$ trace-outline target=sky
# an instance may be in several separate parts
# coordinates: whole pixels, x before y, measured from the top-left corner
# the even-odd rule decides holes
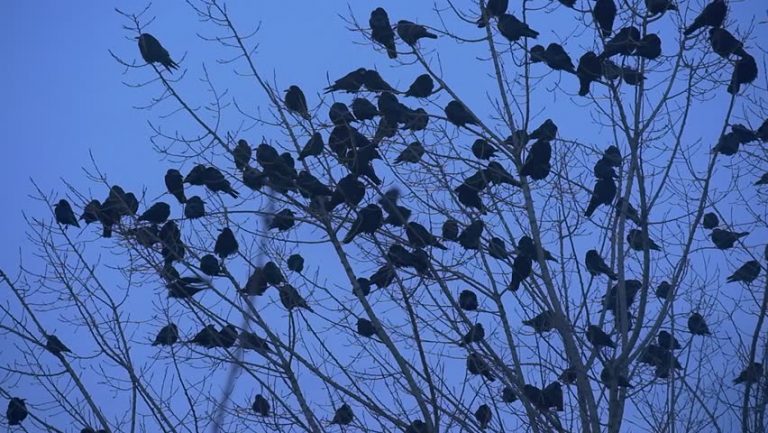
[[[79,2],[75,8],[70,2],[7,1],[0,4],[0,47],[5,57],[0,72],[4,104],[0,112],[0,128],[4,133],[4,168],[0,171],[1,199],[5,205],[0,217],[0,269],[13,276],[21,260],[27,266],[39,266],[34,256],[35,250],[25,235],[25,217],[50,218],[47,207],[29,197],[36,194],[32,180],[46,193],[61,198],[66,192],[64,180],[79,189],[95,188],[82,170],[91,167],[91,154],[102,172],[128,190],[140,191],[147,184],[147,197],[154,198],[163,193],[162,176],[170,163],[159,160],[150,140],[151,130],[148,122],[170,111],[163,104],[150,111],[136,109],[157,93],[157,85],[138,89],[125,84],[141,83],[153,75],[148,69],[127,70],[111,57],[110,50],[125,60],[141,62],[133,35],[122,28],[126,20],[114,11],[115,7],[137,12],[137,1]],[[260,72],[270,78],[276,75],[279,86],[301,84],[312,104],[318,102],[317,92],[331,80],[360,66],[375,67],[398,89],[407,86],[412,78],[421,73],[416,67],[405,67],[403,71],[392,72],[390,62],[380,52],[372,56],[370,47],[351,37],[339,15],[347,12],[347,1],[294,1],[287,9],[284,2],[236,2],[238,24],[247,28],[261,24],[257,59]],[[188,73],[180,85],[195,102],[203,105],[208,97],[199,80],[204,64],[213,71],[230,71],[233,66],[217,64],[213,60],[223,56],[217,45],[197,39],[197,34],[210,34],[210,28],[180,1],[154,2],[151,14],[158,17],[147,30],[157,37]],[[441,40],[432,45],[440,50],[442,66],[459,93],[476,103],[488,102],[476,88],[478,80],[487,84],[486,63],[465,61],[471,48]],[[540,107],[557,120],[563,132],[580,128],[584,117],[570,113],[570,103],[562,104],[554,95]],[[433,22],[432,3],[410,1],[387,6],[391,18],[405,16],[416,22]],[[540,40],[545,41],[569,39],[572,16],[555,7]],[[266,102],[259,91],[232,78],[231,72],[218,86],[232,89],[232,96],[253,108]],[[761,0],[748,0],[738,3],[737,16],[761,12]],[[354,2],[355,15],[365,20],[376,3]],[[758,25],[753,41],[768,40],[766,25]],[[702,123],[691,128],[703,133],[717,126]],[[575,62],[582,50],[576,43],[569,51]],[[722,98],[708,102],[718,111]],[[100,198],[106,194],[103,188],[93,193]],[[543,84],[552,86],[552,78]],[[259,137],[258,129],[250,133]]]

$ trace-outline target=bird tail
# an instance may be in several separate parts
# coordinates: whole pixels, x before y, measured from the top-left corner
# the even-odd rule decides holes
[[[687,28],[686,29],[684,32],[684,36],[689,36],[701,27],[696,24],[693,24]]]
[[[738,93],[740,89],[740,84],[736,78],[735,76],[734,79],[732,79],[730,84],[728,85],[727,90],[729,94],[734,95],[738,94]]]
[[[397,51],[395,47],[388,47],[387,50],[388,57],[391,59],[393,59],[397,58]]]
[[[181,204],[185,204],[187,201],[187,199],[183,191],[177,192],[179,193],[174,194],[177,199]]]
[[[111,238],[112,234],[112,226],[110,225],[105,225],[103,226],[103,230],[102,237],[105,238]]]
[[[235,199],[239,197],[239,193],[235,190],[233,188],[229,188],[226,192]]]
[[[509,290],[515,292],[519,289],[522,280],[517,273],[513,273],[511,280],[508,287]]]
[[[580,79],[580,83],[579,96],[585,96],[589,94],[590,93],[590,89],[591,81],[584,79]]]
[[[741,233],[737,233],[737,238],[741,238],[746,236],[749,235],[749,232],[739,232]]]
[[[615,281],[619,279],[618,278],[616,274],[611,270],[610,269],[606,275],[610,278],[610,279]]]
[[[425,32],[423,37],[424,37],[432,39],[436,39],[439,37],[433,33]]]
[[[598,205],[592,202],[590,202],[585,212],[585,217],[590,218],[598,206]]]
[[[173,72],[171,71],[179,68],[177,67],[179,67],[177,63],[170,59],[168,59],[168,61],[163,63],[163,65],[168,71],[169,72]]]

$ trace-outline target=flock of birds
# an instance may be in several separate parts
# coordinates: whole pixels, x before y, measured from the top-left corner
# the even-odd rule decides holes
[[[297,193],[309,201],[309,210],[323,216],[343,205],[356,211],[366,196],[365,178],[376,185],[382,184],[371,162],[382,158],[377,149],[382,139],[394,137],[399,128],[414,131],[425,130],[431,116],[422,108],[413,109],[400,102],[396,95],[424,99],[439,91],[430,75],[419,75],[404,93],[391,87],[376,70],[360,68],[336,80],[324,91],[357,93],[363,89],[379,95],[376,104],[359,95],[351,103],[351,109],[341,101],[331,104],[328,116],[333,128],[326,146],[350,172],[333,186],[326,184],[306,170],[297,171],[293,156],[264,142],[253,149],[245,139],[238,140],[231,153],[243,185],[256,191],[266,187],[283,194]],[[353,290],[357,296],[368,296],[372,287],[385,288],[393,282],[398,268],[411,268],[424,278],[433,278],[428,248],[448,249],[447,242],[454,242],[467,250],[484,250],[493,258],[513,263],[508,291],[516,291],[531,275],[534,262],[557,259],[528,236],[521,237],[511,253],[502,238],[492,237],[484,247],[482,237],[485,226],[480,217],[463,227],[454,218],[444,221],[440,237],[411,219],[412,211],[398,202],[399,192],[393,188],[377,201],[362,206],[341,242],[346,244],[363,234],[374,235],[384,224],[403,228],[408,247],[396,242],[386,250],[386,263],[368,278],[357,278]],[[187,299],[211,286],[209,281],[197,275],[181,276],[173,264],[184,260],[187,250],[169,204],[160,200],[140,213],[138,197],[115,184],[103,201],[93,200],[86,204],[78,220],[69,202],[63,198],[54,207],[55,219],[59,224],[80,227],[79,222],[100,222],[105,239],[128,217],[134,223],[122,233],[146,248],[158,248],[164,261],[160,274],[171,298]],[[638,56],[652,61],[661,55],[661,40],[657,34],[643,34],[632,26],[613,31],[617,9],[614,0],[596,0],[591,13],[606,43],[603,53],[584,53],[576,67],[560,44],[536,45],[529,50],[530,63],[544,63],[550,68],[575,74],[580,82],[579,95],[588,95],[592,81],[620,79],[633,86],[645,79],[639,71],[612,62],[613,56]],[[500,146],[519,156],[530,140],[534,140],[518,170],[519,176],[541,181],[551,174],[552,141],[557,138],[557,125],[549,118],[532,132],[517,131],[497,146],[481,138],[471,145],[472,156],[489,162],[453,189],[458,203],[483,215],[487,212],[480,195],[491,185],[521,186],[521,182],[494,159]],[[684,31],[686,37],[708,27],[712,51],[727,59],[737,56],[728,92],[736,94],[742,84],[751,83],[757,76],[757,65],[740,42],[722,26],[728,9],[724,0],[712,0]],[[197,164],[185,177],[176,169],[168,169],[164,179],[167,190],[183,207],[186,220],[205,217],[205,203],[199,195],[187,197],[186,184],[238,198],[240,194],[218,168]],[[616,197],[616,169],[622,165],[622,156],[617,146],[609,146],[594,166],[595,185],[584,215],[589,218],[601,206],[611,206],[640,228],[644,217],[626,199]],[[403,19],[393,27],[384,8],[376,8],[369,19],[372,40],[383,46],[391,59],[398,56],[394,35],[412,48],[422,39],[438,38],[426,27]],[[255,269],[242,289],[243,296],[263,295],[271,286],[277,288],[283,307],[313,310],[273,261]],[[208,324],[187,342],[209,349],[239,346],[265,355],[272,351],[266,339],[228,323],[220,328]],[[638,357],[639,362],[655,367],[655,377],[667,378],[673,369],[683,368],[673,353],[683,347],[673,335],[663,329]],[[508,0],[489,0],[477,24],[483,29],[495,19],[499,33],[513,43],[539,34],[507,11]],[[577,381],[577,371],[570,366],[554,381],[541,388],[526,383],[520,388],[524,396],[539,410],[563,410],[563,386]],[[238,254],[239,246],[232,228],[223,227],[216,240],[212,252],[199,258],[199,271],[209,277],[226,275],[225,259]],[[631,327],[630,308],[642,286],[639,280],[627,280],[612,287],[602,300],[604,309],[622,316]],[[492,382],[496,379],[492,366],[470,346],[486,338],[482,324],[476,322],[458,342],[468,349],[466,371]],[[756,131],[737,124],[719,140],[715,150],[727,156],[737,153],[739,145],[755,141],[768,142],[768,118]],[[156,38],[145,32],[138,37],[140,53],[147,63],[159,63],[170,71],[179,67]],[[716,249],[727,250],[748,233],[721,229],[716,214],[707,212],[702,221]],[[453,99],[443,108],[447,121],[459,127],[481,126],[477,117],[459,101]],[[304,92],[296,85],[287,88],[284,99],[285,108],[305,120],[312,119]],[[555,312],[545,311],[522,323],[541,335],[564,325]],[[595,249],[587,251],[583,264],[593,277],[604,275],[614,281],[619,278]],[[596,350],[617,348],[610,335],[597,325],[588,324],[584,337]],[[635,251],[662,249],[642,229],[635,227],[628,232],[627,243]],[[726,281],[751,284],[761,273],[761,264],[753,259],[736,270]],[[619,368],[607,359],[599,379],[608,386],[632,387]],[[326,144],[320,132],[314,132],[298,155],[298,161],[324,154]],[[268,229],[286,232],[298,222],[291,208],[276,212]],[[418,163],[427,150],[416,140],[406,146],[393,163]],[[24,399],[11,398],[6,414],[10,425],[19,425],[28,415]],[[167,346],[180,342],[179,328],[172,322],[158,332],[152,344]],[[764,372],[761,363],[753,362],[740,373],[734,383],[755,383]],[[692,335],[710,335],[704,316],[695,311],[688,319],[688,329]],[[479,309],[478,296],[471,290],[462,290],[456,305],[467,312]],[[645,0],[649,16],[678,9],[671,0]],[[55,335],[46,335],[45,349],[59,358],[71,350]],[[362,336],[375,339],[381,332],[371,320],[359,317],[356,331]],[[347,425],[355,419],[351,407],[344,403],[335,412],[332,423]],[[378,119],[380,123],[372,140],[358,131],[352,124]],[[491,421],[492,410],[484,403],[473,413],[482,429]],[[255,413],[266,416],[271,412],[268,400],[259,393],[251,406]],[[288,270],[302,273],[305,259],[297,253],[287,259]],[[658,298],[667,299],[673,287],[664,280],[655,291]],[[502,391],[502,401],[515,402],[520,395],[507,385]],[[417,419],[408,426],[407,433],[424,433],[426,424]],[[573,7],[576,0],[559,0],[564,6]],[[81,433],[102,433],[86,426]],[[768,172],[756,184],[768,184]]]

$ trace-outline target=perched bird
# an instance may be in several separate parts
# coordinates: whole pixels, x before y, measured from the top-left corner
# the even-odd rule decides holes
[[[310,173],[306,171],[302,170],[297,177],[295,181],[295,185],[301,195],[306,198],[313,198],[321,196],[330,196],[334,193],[330,188]]]
[[[207,254],[201,257],[199,267],[202,272],[207,275],[212,276],[219,276],[221,273],[221,268],[218,260],[213,254]]]
[[[542,390],[535,386],[530,384],[525,384],[523,387],[523,394],[530,403],[535,407],[540,410],[547,410],[547,402]]]
[[[758,68],[755,60],[752,56],[747,54],[736,61],[733,72],[731,81],[727,89],[728,93],[734,95],[738,93],[742,84],[748,84],[754,81],[758,75]]]
[[[560,375],[559,374],[558,380],[567,385],[574,384],[577,379],[577,372],[575,367],[569,367],[564,369]]]
[[[462,247],[467,250],[473,249],[477,251],[480,247],[480,240],[484,227],[484,223],[480,220],[476,220],[469,224],[459,235],[457,240]]]
[[[596,184],[591,196],[590,201],[585,212],[585,217],[590,217],[600,205],[610,205],[616,194],[616,185],[613,179],[599,179]]]
[[[183,183],[183,177],[179,171],[175,169],[169,169],[166,173],[164,179],[166,187],[168,192],[174,196],[182,204],[186,202]]]
[[[428,431],[426,427],[426,424],[421,420],[413,420],[404,431],[404,433],[428,433]]]
[[[616,348],[616,344],[612,340],[608,334],[604,332],[601,328],[596,325],[590,325],[587,327],[586,338],[591,344],[597,348],[604,347]]]
[[[673,0],[645,0],[645,4],[648,11],[649,15],[653,15],[662,14],[668,10],[672,10],[677,11],[678,9]]]
[[[365,278],[356,278],[356,285],[353,286],[353,295],[365,297],[370,294],[371,287],[371,283],[369,279]]]
[[[184,210],[184,214],[186,218],[191,219],[202,218],[205,214],[205,205],[202,199],[198,196],[191,196],[186,202]]]
[[[443,250],[447,249],[438,239],[423,226],[415,222],[410,222],[406,224],[406,235],[411,246],[415,248],[423,248],[427,246],[435,247]]]
[[[490,368],[490,367],[480,354],[474,352],[470,352],[467,358],[467,370],[470,374],[475,375],[483,375],[485,379],[492,382],[496,380]]]
[[[196,294],[211,287],[204,279],[192,276],[188,277],[178,277],[167,281],[166,286],[168,290],[168,298],[187,299],[191,298]]]
[[[620,71],[622,79],[629,85],[636,86],[645,79],[645,75],[635,69],[629,67],[623,66]]]
[[[356,207],[363,199],[366,191],[365,186],[362,182],[358,180],[357,176],[350,174],[339,180],[336,188],[333,192],[330,201],[326,203],[326,211],[331,212],[340,204],[345,203],[352,208]]]
[[[615,316],[619,308],[620,296],[620,290],[622,290],[624,295],[625,305],[627,309],[631,307],[637,294],[642,289],[642,284],[639,280],[630,279],[625,281],[623,286],[617,283],[613,286],[603,298],[603,305],[605,310],[613,312]]]
[[[481,404],[477,409],[474,414],[475,418],[479,424],[481,430],[486,429],[492,418],[492,412],[489,406],[485,404]]]
[[[496,17],[497,18],[502,16],[506,13],[508,6],[508,0],[488,0],[485,5],[480,17],[477,21],[478,28],[484,28],[492,17]]]
[[[293,227],[295,223],[295,218],[293,213],[290,209],[286,208],[274,214],[272,219],[267,229],[276,229],[280,231],[286,231]]]
[[[267,184],[268,176],[264,173],[253,167],[248,167],[243,171],[242,176],[242,180],[243,184],[253,190],[258,191],[262,188]]]
[[[717,228],[713,228],[711,235],[711,239],[716,248],[723,250],[728,249],[733,247],[737,241],[743,237],[747,236],[750,232],[734,232]]]
[[[594,5],[592,12],[595,21],[598,25],[601,31],[603,37],[607,37],[613,32],[613,26],[617,12],[617,8],[614,0],[597,0]]]
[[[359,97],[354,99],[351,104],[351,108],[355,118],[359,121],[371,120],[380,114],[376,106],[371,102],[367,99]]]
[[[280,300],[283,306],[289,311],[297,307],[306,309],[312,312],[312,308],[308,305],[305,299],[301,296],[296,288],[289,284],[284,284],[278,287]]]
[[[742,58],[749,55],[743,50],[743,43],[734,37],[728,30],[718,27],[709,29],[709,38],[710,44],[714,52],[727,60],[731,54],[735,54]]]
[[[376,70],[368,69],[365,73],[363,77],[363,84],[369,91],[374,92],[384,92],[397,93],[399,92],[386,82]]]
[[[528,139],[535,139],[545,141],[551,141],[555,139],[557,135],[558,128],[556,124],[550,119],[546,119],[544,122],[528,135]]]
[[[657,34],[649,33],[642,37],[637,44],[634,55],[642,57],[649,60],[655,60],[662,54],[661,45],[661,39]]]
[[[400,192],[396,187],[389,190],[380,198],[379,203],[383,210],[387,211],[387,216],[384,220],[383,223],[395,226],[402,227],[407,223],[411,215],[411,210],[403,206],[398,205],[397,202],[400,196]]]
[[[626,203],[626,209],[623,215],[629,220],[633,222],[637,225],[641,225],[641,220],[639,211],[628,201]],[[618,214],[622,212],[625,202],[623,198],[619,197],[617,201],[615,206]]]
[[[405,96],[409,96],[419,98],[424,98],[428,97],[433,93],[434,87],[434,82],[432,78],[429,74],[422,74],[416,78],[405,93],[404,92]]]
[[[335,102],[330,106],[328,115],[330,120],[333,125],[343,127],[355,121],[355,117],[353,115],[349,110],[346,104],[339,102]]]
[[[57,223],[64,225],[69,225],[77,227],[80,227],[77,219],[75,215],[71,206],[67,200],[62,199],[55,205],[54,209],[55,219]]]
[[[352,422],[354,418],[354,414],[350,406],[344,403],[336,410],[333,418],[330,424],[348,425]]]
[[[533,240],[530,236],[524,235],[518,241],[517,249],[519,254],[526,255],[534,259],[538,260],[538,254],[537,250],[536,245]],[[548,251],[542,247],[542,251],[544,260],[557,262],[554,256]]]
[[[298,114],[303,118],[310,121],[310,116],[306,99],[302,89],[295,85],[291,85],[285,92],[284,102],[287,109]]]
[[[406,130],[410,130],[414,132],[423,130],[427,127],[429,120],[429,114],[422,108],[418,108],[414,110],[406,110],[404,116],[403,115],[404,124],[401,129]]]
[[[378,333],[377,329],[373,323],[369,320],[364,318],[358,318],[356,326],[357,332],[360,335],[367,338],[371,338],[379,334]]]
[[[238,337],[238,333],[237,328],[233,325],[227,323],[218,333],[218,339],[217,344],[219,347],[230,348],[234,345]]]
[[[678,340],[671,334],[667,331],[663,330],[659,332],[657,337],[658,343],[661,348],[672,351],[673,350],[681,349],[682,347]]]
[[[614,168],[608,160],[604,158],[600,158],[596,163],[593,169],[594,176],[598,179],[612,179],[619,178],[615,171]]]
[[[471,290],[465,289],[460,292],[458,300],[458,303],[461,309],[467,311],[476,311],[479,305],[477,295]]]
[[[514,292],[518,290],[522,282],[530,276],[532,272],[532,258],[526,255],[519,254],[515,259],[512,266],[513,270],[508,289]]]
[[[242,293],[248,296],[260,296],[264,294],[268,288],[269,284],[265,275],[264,269],[261,267],[255,267],[253,273],[249,277],[240,293]]]
[[[457,221],[453,219],[448,219],[443,223],[442,228],[442,237],[447,240],[453,241],[457,241],[459,236],[459,226]]]
[[[199,186],[205,186],[205,173],[207,166],[200,164],[198,164],[190,170],[190,171],[184,179],[184,183],[188,183],[192,185]]]
[[[265,279],[267,283],[272,285],[277,286],[285,282],[285,278],[280,269],[274,262],[270,261],[263,266],[263,274]]]
[[[204,184],[211,192],[224,192],[237,199],[239,195],[237,191],[233,189],[230,183],[219,170],[214,167],[207,167],[203,175]]]
[[[606,263],[596,250],[592,249],[586,253],[585,260],[585,264],[587,269],[592,276],[596,276],[600,274],[604,274],[613,280],[617,280],[619,278],[616,275]]]
[[[383,220],[383,213],[381,208],[374,204],[369,204],[360,210],[356,219],[351,226],[349,231],[343,240],[343,243],[350,243],[359,233],[365,233],[372,235],[382,226]]]
[[[622,156],[617,146],[612,145],[605,149],[602,158],[610,163],[615,167],[620,167],[622,164]]]
[[[99,220],[99,214],[101,207],[101,203],[97,200],[90,200],[86,205],[79,219],[84,221],[86,225]]]
[[[545,310],[532,318],[528,320],[522,320],[523,325],[529,326],[533,328],[536,333],[542,334],[550,331],[555,329],[555,313],[551,311]]]
[[[763,375],[763,367],[761,363],[756,362],[752,362],[734,379],[733,383],[736,384],[744,383],[748,384],[755,383],[759,381]]]
[[[155,37],[147,33],[143,33],[137,38],[141,55],[145,62],[150,64],[159,63],[165,67],[170,73],[172,69],[178,69],[178,64],[172,60],[168,52]]]
[[[214,249],[214,253],[218,255],[222,259],[234,254],[238,251],[238,243],[232,231],[229,227],[225,227],[220,233],[217,238]]]
[[[20,425],[23,420],[28,416],[28,412],[25,404],[25,400],[17,397],[12,397],[9,402],[6,413],[6,418],[7,416],[9,426]]]
[[[647,243],[643,239],[642,231],[638,229],[631,229],[628,234],[626,239],[631,249],[638,251],[643,251],[646,247],[651,250],[661,251],[660,246],[655,243],[652,239],[648,238]]]
[[[501,260],[505,260],[509,255],[506,249],[504,241],[500,238],[494,237],[490,239],[488,246],[488,252],[491,257]]]
[[[724,21],[727,11],[727,5],[725,0],[712,0],[694,20],[691,25],[686,28],[684,32],[684,36],[689,36],[701,28],[706,27],[721,27]]]
[[[204,347],[208,349],[216,347],[218,343],[219,334],[214,325],[207,325],[200,331],[196,334],[190,342]]]
[[[476,139],[471,148],[472,152],[475,157],[479,159],[483,159],[487,160],[493,157],[497,151],[497,149],[487,141],[483,139]]]
[[[723,155],[730,156],[734,155],[739,151],[740,141],[738,135],[732,132],[724,134],[720,137],[716,146],[714,147],[713,152],[718,152]]]
[[[656,296],[661,299],[665,299],[666,300],[669,295],[672,288],[670,284],[666,281],[662,281],[657,287],[655,291]]]
[[[601,373],[600,378],[602,382],[611,387],[618,387],[633,388],[627,377],[621,374],[616,371],[616,367],[608,363],[604,367]]]
[[[150,223],[157,224],[161,224],[165,222],[169,217],[171,212],[170,205],[164,202],[157,202],[144,212],[138,219],[138,221],[146,221]]]
[[[398,156],[395,160],[396,164],[404,162],[414,163],[418,163],[425,152],[423,145],[419,141],[414,141],[406,146],[406,147]]]
[[[410,46],[414,46],[418,41],[420,39],[424,38],[437,39],[437,35],[429,32],[426,27],[406,20],[399,20],[396,27],[398,37]]]
[[[336,80],[332,85],[325,88],[325,93],[337,91],[345,91],[349,93],[358,92],[363,85],[364,77],[366,72],[366,68],[359,68]]]
[[[151,344],[154,346],[158,345],[169,346],[175,344],[179,339],[179,333],[178,328],[175,324],[171,323],[161,328],[156,336],[154,342]]]
[[[702,221],[703,228],[710,230],[716,228],[719,224],[719,219],[717,215],[712,212],[704,214]]]
[[[305,261],[303,257],[299,254],[293,254],[289,256],[286,262],[288,269],[294,272],[301,273],[303,270]]]
[[[540,60],[547,64],[552,70],[562,70],[571,72],[575,72],[575,68],[573,64],[572,60],[562,46],[556,43],[550,43],[543,52],[539,52],[537,56]],[[531,56],[534,57],[534,46],[531,49]],[[530,137],[534,139],[538,137]]]
[[[253,350],[261,354],[265,354],[271,352],[271,350],[266,340],[252,332],[246,331],[242,331],[238,336],[238,341],[240,345],[243,349],[249,350]]]
[[[375,285],[379,288],[383,288],[387,287],[392,284],[396,276],[396,272],[395,268],[387,264],[378,269],[375,273],[370,276],[369,279],[370,283]]]
[[[483,340],[485,336],[485,332],[483,326],[479,323],[475,323],[470,329],[462,338],[459,344],[460,346],[464,346],[472,343],[479,342]]]
[[[302,161],[306,158],[310,156],[318,156],[322,154],[322,151],[325,145],[323,141],[322,135],[318,132],[314,132],[313,134],[299,153],[298,160]]]
[[[263,417],[269,416],[270,411],[270,405],[266,398],[259,393],[255,398],[251,408],[257,414]]]
[[[393,59],[397,57],[396,47],[394,37],[394,32],[387,13],[383,8],[379,7],[370,12],[369,25],[371,29],[371,36],[374,41],[385,47],[389,58]]]
[[[503,388],[501,398],[503,402],[508,403],[512,403],[518,400],[518,396],[517,395],[511,387],[507,386]]]
[[[481,213],[485,213],[485,208],[479,195],[477,190],[470,186],[465,183],[464,182],[454,190],[456,192],[458,201],[463,205],[467,207],[478,209]]]
[[[731,124],[731,133],[734,134],[740,143],[741,144],[746,144],[754,141],[758,141],[759,139],[757,132],[752,130],[741,124]]]
[[[743,282],[749,284],[753,282],[759,275],[761,271],[761,267],[759,262],[755,260],[750,260],[745,263],[740,267],[731,275],[727,278],[727,282]]]
[[[252,149],[249,144],[245,139],[239,139],[236,146],[233,148],[232,153],[235,165],[237,169],[243,171],[249,168],[250,161],[252,157]]]
[[[768,185],[768,172],[766,172],[753,184],[755,185]]]
[[[532,38],[534,39],[538,37],[539,33],[530,28],[528,24],[520,20],[512,14],[504,14],[499,17],[497,26],[499,31],[508,41],[513,42],[519,41],[523,37],[528,38]]]
[[[548,408],[555,408],[557,412],[562,412],[564,409],[564,400],[562,388],[558,381],[554,381],[548,385],[543,389],[543,394],[546,404]]]
[[[710,332],[704,318],[700,313],[694,312],[689,317],[687,323],[689,331],[694,335],[710,335]]]
[[[533,179],[540,180],[547,177],[551,169],[550,159],[551,161],[552,150],[550,142],[545,140],[539,139],[531,147],[522,166],[520,168],[519,172],[521,176],[529,176]]]
[[[46,341],[45,348],[54,355],[59,356],[64,352],[71,353],[71,351],[59,338],[54,335],[46,335]]]
[[[583,55],[580,59],[576,70],[576,74],[579,80],[580,86],[578,94],[581,96],[589,95],[591,83],[600,79],[602,72],[601,60],[594,52],[590,51]]]
[[[480,124],[476,117],[459,101],[453,100],[446,105],[444,110],[448,121],[459,127],[465,126],[468,124],[480,126]]]

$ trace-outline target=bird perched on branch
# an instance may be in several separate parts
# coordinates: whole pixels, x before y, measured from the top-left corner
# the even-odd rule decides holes
[[[419,41],[417,40],[424,38],[437,39],[437,35],[429,32],[426,27],[406,20],[399,20],[396,27],[398,36],[408,45],[413,46]]]
[[[379,7],[371,12],[369,19],[369,25],[371,29],[371,36],[374,41],[385,47],[389,58],[393,59],[397,57],[396,44],[395,46],[394,32],[387,13],[383,8]]]
[[[65,199],[61,199],[55,206],[54,210],[55,218],[56,222],[63,225],[69,225],[74,226],[79,228],[80,227],[77,219],[69,202]]]
[[[534,39],[538,37],[539,33],[531,28],[528,24],[520,20],[512,14],[503,14],[498,20],[498,30],[505,38],[511,42],[519,41],[523,37],[528,38],[532,38]]]
[[[159,63],[165,67],[170,73],[172,69],[178,69],[178,64],[172,60],[168,52],[155,37],[147,33],[142,33],[137,39],[142,58],[149,64],[155,63]]]
[[[727,5],[725,0],[714,0],[706,6],[698,16],[694,20],[691,25],[687,27],[683,34],[688,37],[702,27],[714,27],[716,28],[722,26],[727,12]]]
[[[337,91],[345,91],[349,93],[358,92],[363,85],[366,69],[364,68],[359,68],[334,81],[332,85],[325,88],[325,93]]]
[[[592,11],[594,19],[601,31],[603,37],[607,37],[612,33],[613,27],[617,12],[617,8],[614,0],[597,0],[594,5]]]
[[[748,284],[752,283],[759,275],[762,269],[759,262],[755,260],[750,260],[737,269],[734,273],[727,278],[727,282],[744,282]]]
[[[480,18],[476,21],[478,28],[484,28],[487,24],[491,18],[496,17],[496,18],[500,17],[506,13],[508,6],[508,0],[488,0],[483,9]]]
[[[587,269],[592,276],[596,276],[602,274],[606,275],[612,280],[617,280],[618,278],[616,275],[606,263],[596,250],[592,249],[587,252],[585,258],[585,264]]]
[[[179,339],[179,333],[178,328],[175,324],[171,323],[161,328],[152,344],[154,346],[158,345],[169,346],[175,344]]]
[[[306,120],[310,120],[310,116],[307,103],[306,98],[301,88],[295,85],[291,85],[285,92],[284,102],[287,109],[298,114]]]

